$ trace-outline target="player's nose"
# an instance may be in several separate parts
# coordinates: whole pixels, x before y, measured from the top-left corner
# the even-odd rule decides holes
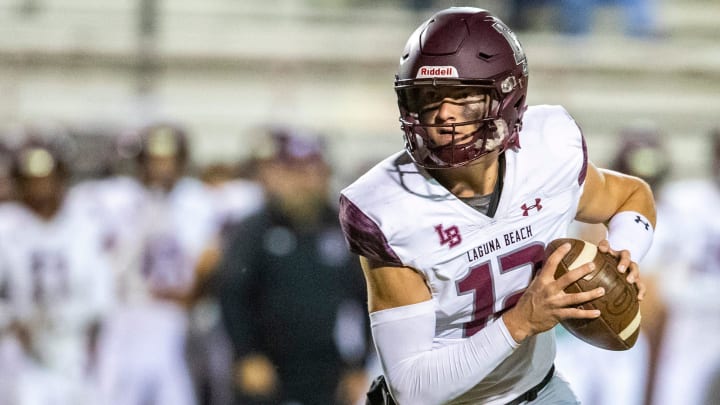
[[[458,117],[457,116],[457,106],[453,103],[446,99],[440,103],[436,117],[437,124],[438,123],[456,122]]]

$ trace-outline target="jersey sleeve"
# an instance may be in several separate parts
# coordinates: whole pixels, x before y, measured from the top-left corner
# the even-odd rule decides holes
[[[344,236],[349,247],[352,252],[365,257],[373,261],[390,265],[401,266],[402,263],[397,254],[393,251],[379,226],[346,196],[341,194],[340,199],[340,210],[339,217],[340,223]]]

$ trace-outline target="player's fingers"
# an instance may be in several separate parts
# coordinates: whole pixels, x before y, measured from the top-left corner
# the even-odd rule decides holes
[[[610,252],[611,254],[615,254],[615,251],[610,248],[609,242],[606,238],[597,244],[598,249],[602,252],[605,253]]]
[[[644,282],[643,283],[640,279],[636,280],[635,284],[638,290],[638,294],[637,296],[639,301],[642,301],[647,291],[647,287]]]
[[[605,253],[609,253],[613,256],[618,258],[618,264],[617,268],[620,273],[625,273],[631,262],[630,252],[626,250],[616,251],[610,248],[609,242],[606,239],[599,242],[597,246],[599,251]]]
[[[629,267],[628,273],[626,278],[628,282],[632,283],[639,279],[640,277],[640,273],[638,265],[634,262],[630,262]]]
[[[588,262],[579,267],[569,271],[560,277],[556,281],[557,286],[560,290],[564,290],[568,286],[583,277],[593,272],[596,266],[593,262]]]
[[[631,261],[630,252],[627,250],[623,250],[617,253],[619,253],[619,260],[617,268],[620,273],[625,273],[627,269],[631,265]]]
[[[558,300],[557,304],[562,307],[576,306],[583,303],[596,299],[603,296],[605,292],[604,288],[598,287],[592,290],[584,292],[567,294],[564,295]]]
[[[591,310],[587,310],[579,308],[573,307],[568,307],[556,310],[556,315],[559,320],[574,318],[579,319],[593,319],[599,317],[601,314],[600,310],[595,309]]]
[[[571,247],[570,243],[564,243],[558,247],[553,253],[549,255],[540,272],[539,277],[545,278],[553,281],[555,271],[558,265],[564,256],[570,251]]]

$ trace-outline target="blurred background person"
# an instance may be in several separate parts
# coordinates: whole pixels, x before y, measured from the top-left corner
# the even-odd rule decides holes
[[[511,0],[509,4],[509,26],[518,30],[525,30],[537,28],[537,13],[539,7],[551,8],[553,17],[556,21],[555,27],[562,33],[570,35],[588,35],[594,28],[598,9],[603,8],[614,7],[618,9],[618,18],[614,19],[627,35],[642,38],[653,38],[660,34],[657,25],[658,14],[656,0],[651,0]]]
[[[66,198],[74,155],[68,157],[67,139],[57,134],[48,139],[30,131],[28,137],[15,152],[11,167],[12,177],[17,189],[17,203],[10,202],[0,212],[0,263],[5,277],[0,294],[10,308],[11,323],[10,330],[22,347],[23,358],[15,357],[14,392],[2,398],[12,404],[95,404],[99,402],[96,380],[96,341],[101,322],[113,301],[112,268],[97,224],[72,206],[72,201]]]
[[[369,352],[369,330],[364,312],[366,293],[357,258],[351,255],[344,244],[330,190],[331,168],[326,160],[321,138],[291,129],[273,129],[265,144],[256,151],[256,175],[265,189],[268,202],[262,210],[234,226],[230,231],[217,281],[223,319],[235,350],[237,404],[353,404],[363,397],[369,384],[363,368]]]
[[[185,172],[191,156],[186,131],[178,124],[159,122],[142,127],[137,134],[136,179],[126,184],[124,195],[116,197],[111,211],[116,218],[115,241],[119,304],[107,323],[101,342],[102,386],[106,404],[153,405],[170,404],[177,405],[198,403],[186,355],[186,343],[189,324],[189,309],[192,304],[196,278],[196,267],[205,248],[209,245],[217,230],[214,203],[204,185]]]
[[[641,405],[650,403],[665,320],[665,306],[657,286],[659,277],[663,277],[663,272],[671,270],[659,264],[653,257],[653,251],[657,252],[656,246],[668,230],[659,208],[653,246],[640,265],[641,275],[648,289],[645,299],[641,302],[642,332],[634,347],[627,351],[613,352],[594,347],[574,337],[562,327],[556,327],[558,349],[556,363],[568,380],[582,403],[588,405]],[[620,129],[614,153],[608,165],[610,169],[642,178],[649,184],[654,193],[658,192],[666,182],[671,170],[670,156],[663,133],[652,123],[638,123]],[[607,229],[603,224],[582,224],[576,221],[571,229],[574,236],[596,244],[606,237]]]
[[[713,389],[713,377],[720,366],[720,308],[720,297],[717,293],[720,289],[720,218],[715,211],[720,205],[720,128],[715,128],[707,132],[707,151],[711,163],[708,175],[697,178],[680,179],[668,183],[658,195],[658,210],[667,229],[663,238],[652,248],[657,250],[657,261],[662,267],[663,272],[659,280],[659,288],[667,308],[667,318],[662,338],[658,360],[657,380],[654,385],[654,404],[701,403]]]
[[[562,32],[574,35],[587,35],[593,28],[596,11],[600,6],[616,5],[622,10],[620,20],[626,34],[638,37],[653,37],[659,33],[656,25],[657,13],[655,0],[559,0],[559,10],[561,18]]]

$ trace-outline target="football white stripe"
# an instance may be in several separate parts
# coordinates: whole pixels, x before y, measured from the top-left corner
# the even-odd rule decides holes
[[[593,261],[597,253],[597,248],[593,243],[585,242],[582,250],[578,256],[568,268],[569,270],[573,270],[589,262]],[[592,279],[592,273],[584,277],[587,279]]]
[[[639,308],[634,318],[630,323],[624,330],[619,333],[619,337],[623,340],[625,340],[629,337],[634,334],[636,330],[640,327],[641,319],[641,314]]]

